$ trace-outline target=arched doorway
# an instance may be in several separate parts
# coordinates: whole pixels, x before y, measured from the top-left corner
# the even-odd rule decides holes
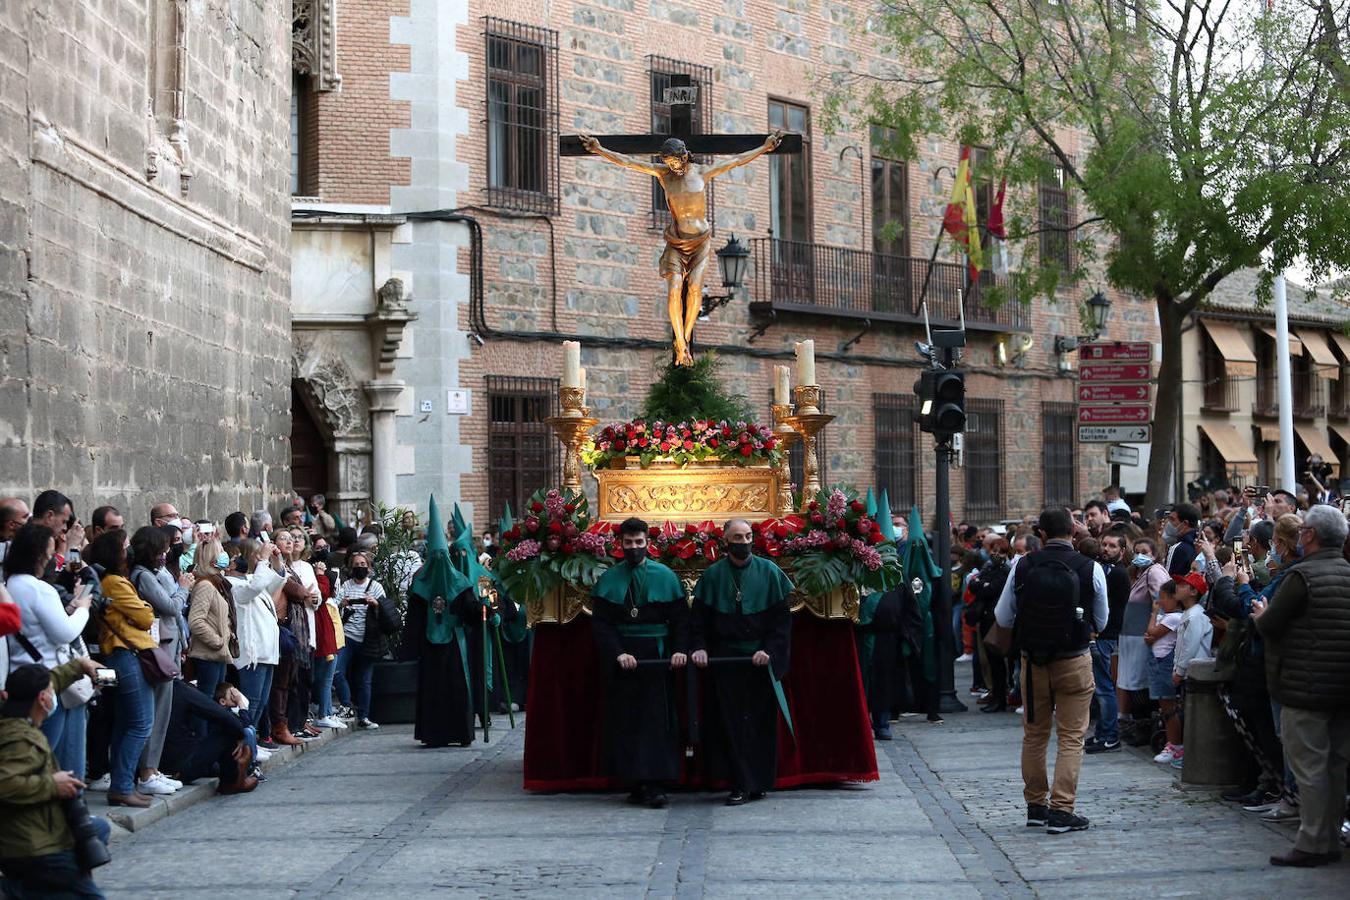
[[[328,493],[330,489],[329,452],[321,431],[293,380],[292,387],[292,433],[291,437],[293,490],[306,499],[316,493]]]

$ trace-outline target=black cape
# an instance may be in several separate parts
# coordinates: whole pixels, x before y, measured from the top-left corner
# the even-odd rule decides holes
[[[418,647],[418,679],[414,738],[431,747],[471,743],[474,737],[474,707],[470,697],[470,687],[481,675],[466,682],[464,658],[457,640],[435,644],[427,638],[428,602],[418,594],[408,593],[404,640]],[[466,623],[474,623],[481,607],[470,587],[448,603],[447,611]],[[476,629],[468,627],[469,635],[475,635]]]
[[[615,780],[626,785],[676,781],[681,771],[678,723],[669,668],[658,665],[623,671],[616,661],[625,652],[640,660],[669,659],[673,653],[687,651],[688,607],[677,579],[659,564],[646,560],[642,566],[656,567],[647,579],[623,579],[628,586],[622,604],[593,594],[592,627],[604,694],[604,770]],[[637,636],[623,632],[663,628],[667,631],[666,637]],[[630,592],[639,584],[646,588],[644,597],[633,597]]]
[[[708,711],[704,723],[703,741],[710,773],[729,782],[733,790],[764,793],[773,787],[777,769],[778,701],[766,668],[742,664],[716,666],[709,669]],[[710,567],[696,588],[691,618],[691,651],[704,650],[712,657],[747,656],[760,649],[770,656],[769,667],[780,682],[786,677],[789,659],[791,616],[787,593],[791,583],[780,573],[745,580],[745,588],[757,583],[773,593],[770,597],[745,597],[744,608],[760,610],[752,613],[720,612],[735,605],[725,594],[731,581],[718,568],[732,565],[724,559]],[[752,566],[778,568],[768,560],[752,556]]]

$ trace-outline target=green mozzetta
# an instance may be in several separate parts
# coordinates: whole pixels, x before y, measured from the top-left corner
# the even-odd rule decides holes
[[[429,523],[427,531],[427,560],[413,578],[408,592],[425,599],[428,608],[426,638],[432,644],[446,644],[455,639],[455,631],[462,627],[458,617],[450,611],[449,606],[460,594],[472,587],[470,581],[453,566],[438,507],[433,496],[430,500]],[[436,601],[439,597],[443,609],[438,610]]]
[[[747,567],[737,569],[729,559],[723,559],[711,565],[700,579],[695,590],[696,597],[709,607],[720,613],[753,615],[785,601],[793,588],[792,582],[776,564],[761,557],[751,556]],[[738,609],[736,602],[738,591],[742,600]]]
[[[617,605],[625,605],[631,584],[633,588],[634,603],[639,606],[651,603],[682,601],[686,600],[686,593],[678,577],[670,568],[651,560],[645,560],[636,567],[623,563],[611,567],[600,577],[592,591],[593,596]]]

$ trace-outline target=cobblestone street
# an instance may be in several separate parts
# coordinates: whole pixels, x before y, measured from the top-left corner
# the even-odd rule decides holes
[[[669,810],[658,812],[624,806],[615,795],[531,796],[519,790],[523,730],[497,732],[488,748],[420,750],[407,727],[389,727],[334,742],[278,771],[253,795],[212,799],[114,843],[114,863],[98,872],[98,881],[113,898],[392,896],[400,897],[520,895],[594,897],[798,896],[1017,897],[1332,897],[1350,891],[1350,862],[1311,871],[1272,870],[1266,856],[1288,848],[1294,829],[1267,825],[1205,794],[1183,794],[1172,788],[1172,774],[1133,751],[1088,758],[1083,771],[1078,808],[1094,822],[1089,832],[1054,837],[1024,827],[1017,762],[1018,718],[969,713],[934,728],[918,718],[902,721],[891,744],[879,744],[881,781],[854,789],[787,791],[746,807],[726,808],[717,794],[676,795]]]

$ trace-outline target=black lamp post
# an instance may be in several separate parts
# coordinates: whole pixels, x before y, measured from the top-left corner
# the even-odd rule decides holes
[[[722,295],[703,295],[700,318],[707,318],[712,311],[728,303],[735,298],[743,284],[750,254],[748,248],[733,234],[724,246],[716,251],[723,286],[727,292]]]
[[[1110,314],[1111,302],[1102,292],[1098,291],[1087,301],[1092,325],[1092,333],[1091,340],[1096,340],[1105,333]]]

